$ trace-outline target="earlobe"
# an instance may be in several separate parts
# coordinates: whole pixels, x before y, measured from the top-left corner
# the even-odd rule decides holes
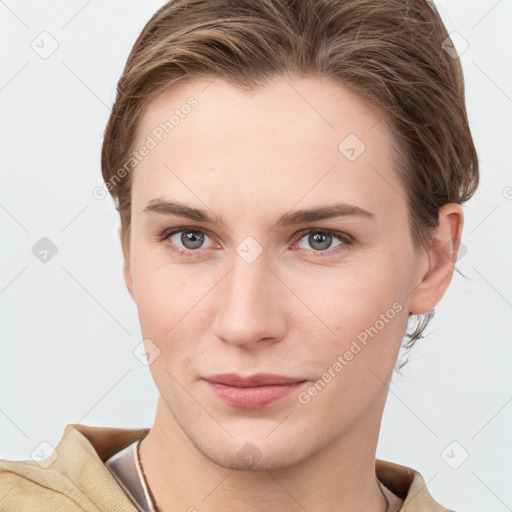
[[[128,290],[131,296],[134,301],[133,288],[133,283],[130,266],[128,259],[127,254],[125,254],[123,249],[123,258],[124,256],[123,265],[123,274],[125,283]],[[118,235],[121,240],[121,227],[118,227]],[[122,244],[122,239],[121,242]]]
[[[432,242],[428,251],[424,253],[418,273],[417,281],[413,290],[410,295],[409,311],[413,314],[424,314],[434,308],[444,295],[451,281],[462,234],[463,224],[463,211],[460,205],[451,202],[439,209],[439,225],[432,237]]]
[[[134,301],[133,288],[133,283],[131,273],[130,266],[127,260],[125,258],[123,266],[123,272],[125,283],[129,292],[131,296]]]

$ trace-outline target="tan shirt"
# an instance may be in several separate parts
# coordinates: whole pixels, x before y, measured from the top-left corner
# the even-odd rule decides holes
[[[137,512],[136,508],[116,479],[105,464],[108,459],[135,441],[144,437],[149,432],[149,428],[133,429],[89,426],[81,424],[68,424],[56,449],[56,457],[55,452],[46,459],[36,462],[32,460],[13,461],[0,459],[0,510],[5,512],[24,511],[52,512],[57,511],[77,512],[82,511],[118,511]],[[437,503],[429,493],[422,475],[411,468],[376,458],[376,475],[380,482],[395,494],[404,500],[399,512],[453,512]],[[47,468],[45,461],[50,461],[52,457],[56,459]]]

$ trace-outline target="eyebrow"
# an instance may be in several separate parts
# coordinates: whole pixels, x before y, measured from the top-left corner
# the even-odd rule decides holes
[[[357,206],[341,203],[330,204],[303,210],[288,212],[280,216],[276,222],[276,226],[284,226],[310,222],[341,217],[349,217],[356,216],[371,219],[376,218],[375,214]],[[168,216],[177,216],[187,218],[191,220],[211,224],[216,224],[218,217],[211,217],[206,210],[194,208],[179,202],[160,199],[149,200],[142,213],[155,213]]]

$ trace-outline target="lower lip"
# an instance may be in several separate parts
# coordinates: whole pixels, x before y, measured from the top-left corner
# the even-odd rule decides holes
[[[207,384],[214,394],[229,405],[242,408],[261,408],[277,402],[297,391],[306,381],[298,382],[285,385],[267,385],[247,387],[240,387],[206,381]]]

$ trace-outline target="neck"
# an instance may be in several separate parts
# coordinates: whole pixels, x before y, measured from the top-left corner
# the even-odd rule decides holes
[[[361,418],[346,432],[327,446],[293,466],[267,471],[245,471],[228,469],[213,462],[202,454],[193,444],[177,423],[163,399],[159,398],[155,422],[140,448],[140,458],[150,488],[160,512],[168,512],[177,510],[207,512],[218,512],[228,510],[288,512],[292,511],[309,512],[331,511],[342,512],[385,512],[388,506],[375,473],[375,455],[382,414],[386,398],[384,390],[375,400]],[[386,498],[393,503],[393,495],[385,489]]]

